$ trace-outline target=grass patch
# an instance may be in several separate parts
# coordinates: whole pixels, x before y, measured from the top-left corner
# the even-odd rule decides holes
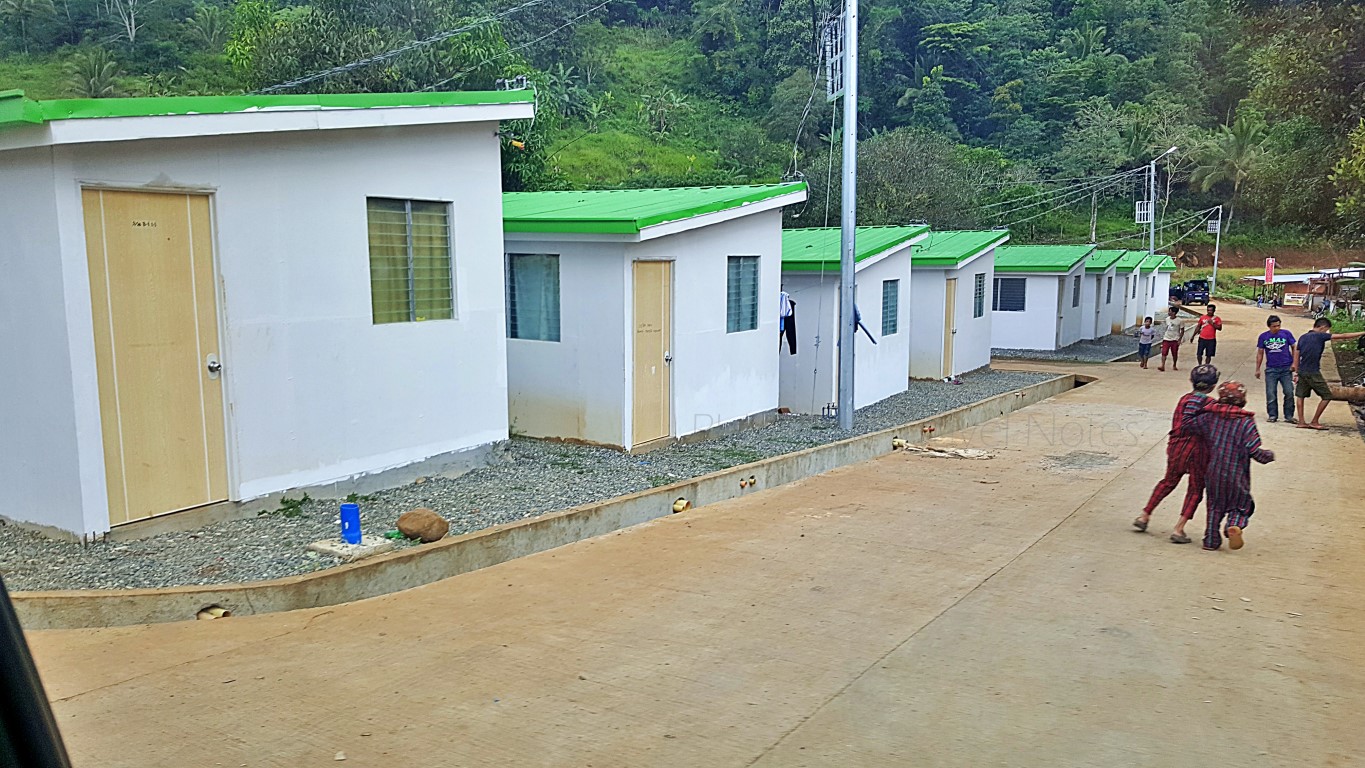
[[[556,151],[554,161],[556,169],[565,173],[578,182],[593,186],[617,186],[628,183],[634,178],[645,176],[684,177],[713,170],[715,160],[705,152],[654,141],[650,138],[620,131],[608,131],[582,137]]]
[[[72,81],[65,67],[65,62],[56,55],[36,56],[13,55],[0,59],[0,90],[23,89],[27,97],[34,99],[49,99],[72,98],[75,94]]]

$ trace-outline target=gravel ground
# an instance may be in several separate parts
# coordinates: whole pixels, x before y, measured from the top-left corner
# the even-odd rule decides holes
[[[362,530],[375,535],[391,529],[398,515],[415,507],[430,507],[451,521],[451,536],[667,484],[714,471],[914,421],[1051,378],[1048,374],[991,371],[965,375],[960,385],[918,381],[906,392],[860,410],[854,432],[842,432],[833,421],[813,416],[784,416],[775,424],[692,445],[681,445],[635,457],[606,449],[514,438],[490,465],[456,478],[432,478],[360,498]],[[130,542],[99,542],[89,546],[52,540],[11,525],[0,524],[0,572],[11,590],[160,587],[263,580],[316,571],[337,565],[337,560],[304,551],[308,543],[338,535],[337,500],[308,499],[253,518],[220,523],[189,533],[169,533]]]
[[[1122,355],[1135,354],[1137,350],[1137,342],[1133,336],[1116,334],[1097,339],[1081,341],[1055,351],[997,348],[992,350],[992,358],[1005,358],[1056,361],[1105,362]],[[1153,346],[1155,354],[1159,358],[1159,342]]]

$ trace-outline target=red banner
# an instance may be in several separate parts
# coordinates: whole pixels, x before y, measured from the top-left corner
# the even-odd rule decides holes
[[[1275,258],[1267,258],[1265,262],[1265,284],[1268,286],[1273,284],[1275,269]]]

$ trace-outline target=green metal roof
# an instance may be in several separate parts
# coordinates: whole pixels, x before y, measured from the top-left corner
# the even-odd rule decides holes
[[[1147,255],[1146,251],[1136,250],[1128,250],[1119,260],[1116,265],[1118,270],[1123,271],[1130,271],[1136,269],[1145,259]]]
[[[508,232],[553,233],[635,234],[647,227],[740,207],[807,190],[804,181],[778,184],[731,186],[580,191],[526,192],[503,193],[504,230]]]
[[[1010,232],[1003,230],[988,230],[986,231],[935,231],[930,233],[928,238],[914,248],[912,256],[912,266],[938,266],[953,267],[1007,241]]]
[[[787,271],[803,271],[838,270],[841,250],[841,231],[838,227],[789,229],[783,231],[782,270]],[[870,226],[857,228],[855,242],[855,261],[862,261],[913,240],[928,232],[928,225],[909,226]]]
[[[1116,265],[1126,252],[1123,248],[1115,250],[1097,250],[1088,257],[1086,263],[1086,271],[1089,272],[1101,273]]]
[[[1086,245],[1002,245],[995,250],[995,272],[1036,272],[1040,273],[1067,272],[1079,262],[1085,259],[1095,250],[1094,246]]]
[[[1177,268],[1176,264],[1170,256],[1166,256],[1157,266],[1157,270],[1161,272],[1175,272]]]
[[[78,99],[36,101],[26,98],[22,90],[0,91],[0,128],[59,120],[101,118],[240,113],[258,111],[302,111],[307,110],[458,106],[532,103],[535,95],[529,91],[490,91],[402,93],[196,96],[172,97]]]
[[[1159,253],[1155,253],[1143,259],[1140,265],[1140,272],[1149,272],[1156,271],[1164,261],[1169,260],[1169,257],[1165,254]]]

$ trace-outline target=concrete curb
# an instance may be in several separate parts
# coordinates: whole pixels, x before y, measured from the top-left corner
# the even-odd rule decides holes
[[[694,508],[735,498],[760,489],[782,485],[891,453],[893,436],[915,444],[928,438],[925,427],[933,427],[935,436],[966,429],[1055,396],[1091,378],[1063,374],[1058,377],[901,426],[747,464],[662,487],[515,522],[309,574],[268,581],[161,589],[83,590],[13,593],[13,602],[23,626],[28,630],[106,627],[191,620],[206,606],[219,606],[239,616],[330,606],[401,591],[672,515],[675,499],[687,499]]]

